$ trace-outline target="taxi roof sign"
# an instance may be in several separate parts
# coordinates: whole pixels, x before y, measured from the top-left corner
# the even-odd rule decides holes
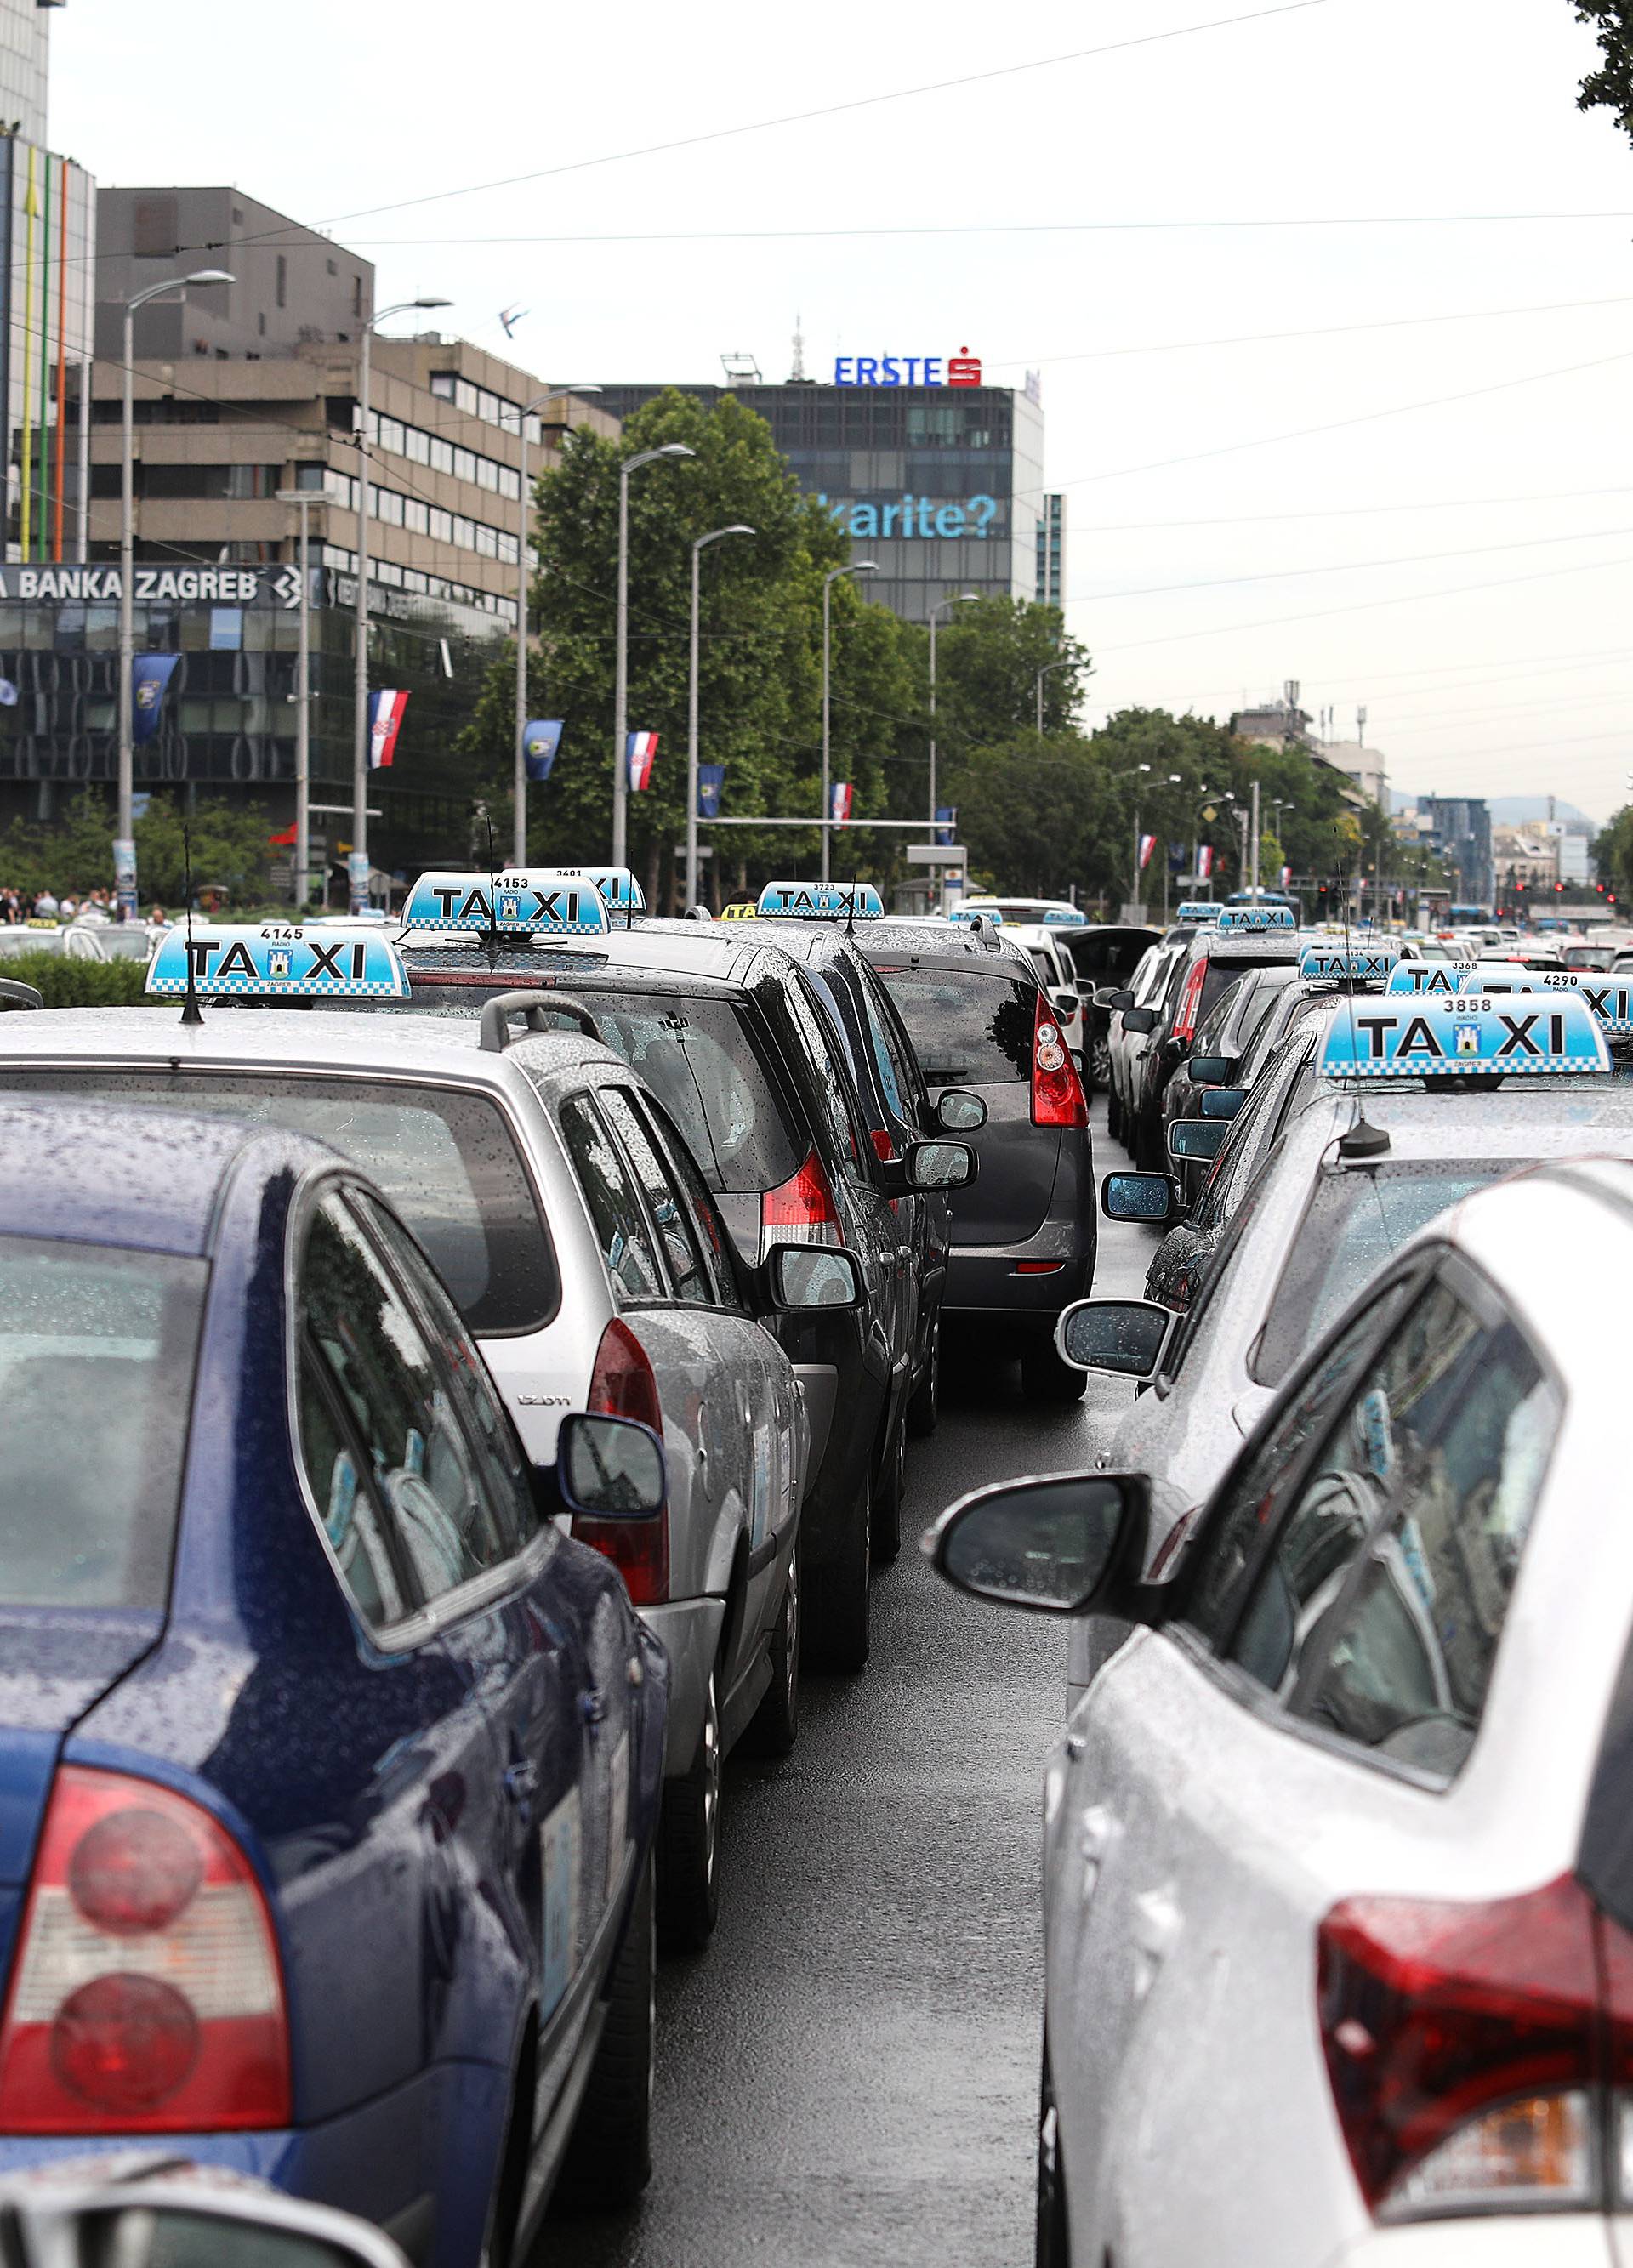
[[[606,902],[590,871],[574,873],[553,868],[511,869],[491,873],[473,870],[432,871],[421,874],[409,893],[403,912],[403,925],[410,929],[498,932],[511,936],[602,936],[610,930]]]
[[[1298,926],[1291,907],[1277,905],[1227,906],[1220,910],[1216,926],[1222,933],[1262,932],[1274,931],[1292,932]]]
[[[163,935],[146,972],[145,990],[151,996],[185,998],[189,990],[189,966],[194,988],[204,997],[314,1000],[362,998],[406,999],[411,996],[409,978],[395,946],[383,935],[374,932],[273,924],[223,925],[194,922],[190,937],[183,925],[174,926]]]
[[[959,906],[950,910],[948,918],[957,925],[973,926],[979,924],[995,928],[1005,925],[1005,917],[996,906],[982,906],[968,907]]]
[[[878,890],[869,883],[775,881],[764,886],[756,909],[759,918],[846,919],[873,920],[884,918],[884,908]]]
[[[1217,922],[1223,909],[1212,901],[1189,901],[1179,903],[1175,917],[1176,923],[1182,925],[1209,924]]]
[[[722,907],[720,917],[720,920],[745,919],[757,917],[758,910],[757,904],[753,901],[732,902]]]
[[[1475,980],[1475,964],[1470,961],[1427,962],[1400,960],[1391,972],[1385,987],[1386,995],[1430,996],[1467,992],[1482,989]]]
[[[1044,911],[1044,926],[1088,926],[1088,917],[1075,908],[1050,907]]]
[[[1517,963],[1474,965],[1470,971],[1468,989],[1495,995],[1569,994],[1582,1001],[1608,1037],[1619,1040],[1633,1039],[1633,972],[1616,976],[1592,971],[1530,970]]]
[[[1299,979],[1311,982],[1338,982],[1384,985],[1399,961],[1399,950],[1393,946],[1346,947],[1334,945],[1312,944],[1305,947],[1297,966]]]
[[[562,875],[587,878],[595,883],[610,909],[627,913],[647,911],[647,902],[642,886],[631,870],[622,866],[566,867],[552,870]]]
[[[1324,1078],[1370,1079],[1563,1076],[1609,1071],[1609,1056],[1601,1030],[1585,1004],[1570,992],[1549,998],[1525,996],[1506,1000],[1467,993],[1378,1000],[1336,1016],[1328,1030],[1318,1068]]]

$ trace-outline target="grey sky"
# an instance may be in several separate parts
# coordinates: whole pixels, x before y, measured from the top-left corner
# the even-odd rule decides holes
[[[830,0],[820,11],[539,9],[536,0],[300,0],[225,8],[216,0],[74,0],[54,21],[53,139],[109,182],[227,180],[373,256],[383,298],[446,292],[463,333],[500,350],[499,307],[526,306],[511,355],[547,379],[718,377],[722,350],[750,350],[769,379],[785,377],[796,313],[815,375],[839,353],[974,351],[1006,383],[1042,369],[1050,482],[1068,493],[1069,620],[1097,659],[1090,720],[1136,703],[1222,714],[1292,678],[1351,735],[1358,701],[1398,787],[1475,792],[1557,792],[1600,818],[1627,797],[1633,670],[1633,153],[1607,122],[1575,110],[1575,88],[1594,50],[1566,0],[1344,0],[665,153],[581,167],[575,162],[1209,21],[1255,0],[1038,0],[1027,10]],[[1113,227],[1104,224],[1344,219],[1414,216],[1399,225]],[[348,216],[494,178],[566,166],[527,185]],[[1417,216],[1559,214],[1610,218],[1446,223]],[[551,243],[552,237],[669,235],[696,240]]]

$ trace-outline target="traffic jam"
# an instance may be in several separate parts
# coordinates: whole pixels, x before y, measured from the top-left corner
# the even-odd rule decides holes
[[[41,1010],[13,984],[0,1027],[0,1283],[11,1463],[0,1549],[0,2179],[115,2157],[240,2175],[370,2226],[357,2257],[459,2268],[564,2257],[571,2225],[630,2213],[674,2144],[654,2087],[664,1968],[728,2001],[735,1984],[718,1942],[740,1777],[793,1772],[803,1688],[892,1674],[874,1609],[888,1570],[918,1542],[931,1607],[1060,1617],[1059,1733],[1038,1762],[1041,1893],[1011,1924],[1037,1946],[1037,2258],[1042,2268],[1190,2268],[1201,2257],[1245,2268],[1620,2262],[1633,2203],[1632,1539],[1605,1510],[1625,1366],[1593,1286],[1633,1255],[1633,968],[1571,967],[1546,942],[1320,928],[1268,893],[1185,903],[1166,928],[1093,926],[1070,903],[969,897],[947,917],[890,915],[872,885],[776,881],[721,917],[651,918],[627,869],[426,873],[392,917],[227,926],[195,914],[157,934],[141,1007]],[[1014,1367],[1022,1448],[1012,1477],[933,1503],[911,1481],[954,1364]],[[1142,1297],[1095,1296],[1102,1228],[1144,1265]]]

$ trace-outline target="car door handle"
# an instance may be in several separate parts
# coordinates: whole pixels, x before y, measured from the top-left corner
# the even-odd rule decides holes
[[[605,1719],[606,1705],[602,1694],[597,1689],[587,1689],[580,1693],[579,1699],[580,1712],[584,1720],[592,1727],[597,1727]]]
[[[523,1759],[511,1764],[503,1774],[502,1785],[506,1797],[519,1808],[529,1808],[537,1789],[537,1768],[530,1759]]]
[[[895,1257],[903,1262],[913,1260],[914,1255],[914,1248],[910,1243],[898,1246]]]
[[[1116,1820],[1105,1806],[1093,1806],[1085,1810],[1079,1822],[1078,1849],[1083,1866],[1083,1900],[1086,1905],[1097,1889],[1104,1862],[1116,1833]]]
[[[1166,1886],[1142,1894],[1134,1902],[1132,1934],[1137,1954],[1134,1990],[1135,1999],[1142,1999],[1149,1990],[1164,1961],[1180,1934],[1183,1916],[1171,1888]]]

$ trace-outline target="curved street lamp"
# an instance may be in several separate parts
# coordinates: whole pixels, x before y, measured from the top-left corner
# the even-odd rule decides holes
[[[617,592],[614,738],[615,741],[612,818],[611,865],[626,865],[628,777],[626,757],[627,720],[628,556],[628,490],[631,474],[662,458],[692,458],[697,453],[684,444],[670,443],[626,457],[620,464]]]
[[[823,591],[822,739],[821,800],[821,880],[828,881],[831,873],[831,593],[833,583],[849,577],[879,571],[876,562],[863,561],[831,571],[824,576]]]

